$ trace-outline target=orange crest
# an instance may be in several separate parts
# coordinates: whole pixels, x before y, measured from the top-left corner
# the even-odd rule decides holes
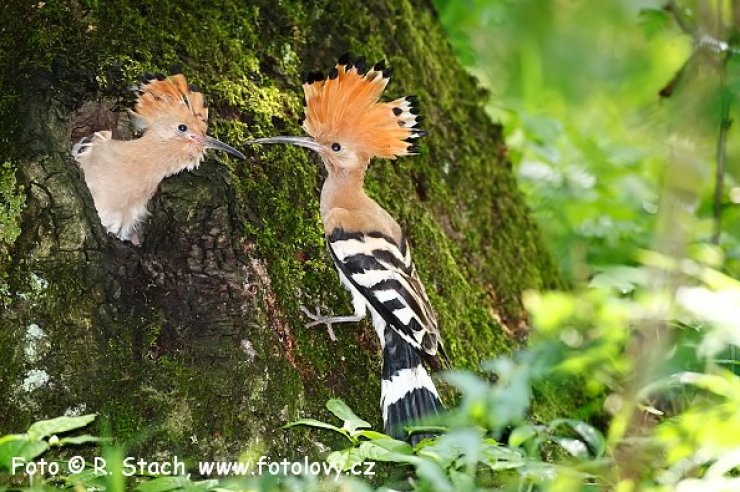
[[[208,111],[203,94],[194,86],[188,86],[186,79],[181,73],[167,77],[160,75],[154,76],[144,75],[144,83],[139,89],[139,95],[133,113],[136,125],[140,129],[146,129],[155,121],[164,117],[186,120],[196,119],[202,126],[204,132],[207,123]]]
[[[367,71],[363,60],[359,59],[352,63],[348,54],[341,56],[326,78],[319,72],[309,73],[303,84],[305,99],[305,119],[302,124],[305,131],[317,141],[326,144],[336,142],[342,145],[352,145],[358,153],[371,157],[393,158],[418,153],[418,147],[413,144],[414,140],[426,134],[423,130],[416,128],[417,123],[422,119],[415,105],[416,96],[408,96],[389,102],[378,102],[390,79],[391,69],[380,62]]]

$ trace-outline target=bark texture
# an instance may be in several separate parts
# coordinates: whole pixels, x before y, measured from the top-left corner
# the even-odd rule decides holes
[[[167,72],[172,63],[179,64],[190,81],[203,87],[211,109],[210,133],[240,149],[248,138],[278,134],[301,134],[296,121],[301,114],[300,72],[330,67],[341,52],[351,51],[373,62],[385,58],[395,70],[387,97],[417,93],[430,135],[422,144],[422,156],[372,163],[367,178],[369,192],[396,217],[408,233],[417,265],[440,319],[441,330],[454,365],[474,369],[480,359],[507,352],[517,345],[526,325],[519,297],[525,289],[554,287],[559,283],[555,267],[518,191],[499,128],[489,120],[481,106],[486,96],[457,62],[429,2],[406,0],[244,1],[25,0],[3,3],[0,24],[0,186],[0,361],[0,433],[23,430],[33,421],[71,412],[99,412],[117,437],[154,457],[157,452],[202,458],[232,456],[242,452],[288,456],[317,452],[303,430],[280,430],[280,426],[301,416],[327,417],[323,403],[336,396],[379,426],[379,345],[369,322],[337,328],[338,343],[331,342],[323,329],[305,329],[300,304],[339,314],[351,311],[349,296],[342,290],[324,247],[317,209],[323,170],[317,158],[304,150],[283,147],[245,148],[249,161],[235,164],[213,153],[198,170],[165,180],[151,205],[140,248],[107,237],[96,215],[91,197],[68,150],[76,139],[95,130],[114,128],[118,136],[131,136],[126,111],[133,99],[129,89],[142,72]],[[552,390],[539,393],[543,416],[557,408]]]

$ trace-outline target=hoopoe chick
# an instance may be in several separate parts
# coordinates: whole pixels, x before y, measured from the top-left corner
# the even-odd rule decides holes
[[[256,139],[248,143],[284,143],[305,147],[319,153],[328,174],[321,191],[320,212],[328,248],[342,283],[351,293],[354,315],[324,317],[302,310],[313,320],[307,325],[344,323],[361,321],[369,310],[383,350],[381,405],[385,430],[396,438],[406,439],[403,424],[437,412],[441,405],[437,390],[422,361],[439,366],[438,353],[446,359],[435,314],[412,261],[408,242],[396,220],[363,190],[364,176],[372,157],[391,158],[416,154],[419,150],[412,142],[426,133],[416,126],[421,119],[413,95],[382,103],[380,98],[389,81],[391,71],[382,61],[368,70],[361,59],[352,64],[348,55],[343,55],[325,78],[319,71],[309,74],[303,85],[306,109],[302,127],[311,137],[277,137]],[[420,436],[410,436],[412,442],[418,442]]]
[[[73,146],[72,154],[82,169],[102,223],[109,233],[123,240],[129,240],[136,244],[140,242],[137,229],[147,214],[147,204],[155,193],[160,182],[167,177],[185,170],[192,170],[199,166],[207,149],[219,149],[244,160],[243,154],[225,143],[206,135],[208,111],[203,95],[193,86],[189,86],[181,73],[167,77],[161,75],[146,81],[139,89],[138,99],[131,114],[134,128],[145,133],[139,138],[125,141],[113,139],[110,131],[101,131],[84,138]]]

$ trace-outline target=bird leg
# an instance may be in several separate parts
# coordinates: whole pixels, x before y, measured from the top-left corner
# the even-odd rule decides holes
[[[300,305],[300,309],[308,318],[312,320],[305,325],[308,328],[318,325],[325,324],[330,338],[333,342],[338,340],[332,328],[333,324],[341,323],[358,322],[364,318],[366,313],[356,312],[352,315],[338,316],[325,316],[321,315],[319,307],[317,305],[315,314],[310,311],[304,306]]]

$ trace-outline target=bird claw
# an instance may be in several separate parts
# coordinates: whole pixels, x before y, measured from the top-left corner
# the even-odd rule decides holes
[[[339,340],[338,339],[335,334],[332,327],[332,318],[328,316],[321,316],[320,309],[317,305],[315,314],[308,310],[305,306],[301,305],[300,308],[301,312],[307,317],[312,320],[304,325],[308,328],[323,324],[327,326],[327,331],[331,340],[335,342]]]
[[[141,236],[138,232],[134,232],[131,236],[129,240],[133,245],[137,246],[141,246],[142,242],[142,240]]]

